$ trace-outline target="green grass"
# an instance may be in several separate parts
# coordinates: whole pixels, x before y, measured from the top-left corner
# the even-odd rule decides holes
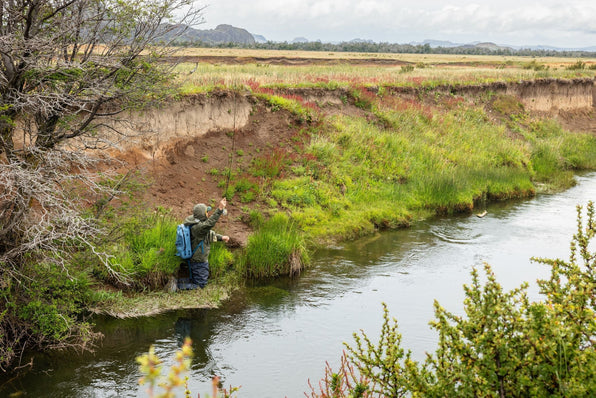
[[[261,278],[266,278],[299,273],[303,265],[308,264],[309,259],[304,238],[295,224],[284,213],[278,213],[266,221],[259,221],[260,226],[254,234],[250,236],[239,267],[240,271],[248,277],[256,279]]]
[[[550,120],[534,120],[514,98],[500,96],[491,103],[498,112],[512,116],[503,123],[495,123],[487,114],[488,103],[480,102],[474,105],[431,105],[427,102],[388,95],[386,91],[380,96],[361,88],[350,91],[356,105],[367,111],[366,116],[335,116],[327,118],[311,136],[299,160],[290,168],[295,172],[271,182],[270,189],[264,189],[273,203],[285,208],[311,241],[323,244],[333,240],[349,239],[368,234],[378,228],[395,228],[407,225],[421,215],[471,212],[477,202],[484,199],[501,200],[534,195],[537,189],[548,191],[563,189],[573,184],[573,170],[596,168],[596,140],[592,135],[566,132],[558,123]]]
[[[110,261],[115,268],[128,276],[133,289],[159,289],[163,287],[171,275],[177,275],[180,265],[184,261],[175,255],[175,247],[176,227],[181,221],[174,218],[166,210],[160,210],[150,214],[142,214],[119,220],[119,230],[120,238],[104,249],[112,256]],[[215,243],[211,246],[210,260],[211,277],[216,279],[222,277],[234,261],[234,256],[223,244]],[[102,271],[96,271],[96,276],[102,279],[109,280],[111,276]]]

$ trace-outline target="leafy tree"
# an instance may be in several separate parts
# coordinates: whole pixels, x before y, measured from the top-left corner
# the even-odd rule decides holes
[[[126,137],[121,128],[125,111],[159,101],[167,94],[166,85],[174,63],[159,62],[172,51],[168,40],[173,40],[184,31],[179,24],[192,25],[200,21],[202,9],[194,7],[193,0],[9,0],[0,2],[0,345],[0,370],[20,355],[18,351],[30,347],[44,348],[54,341],[35,324],[42,321],[34,316],[50,311],[51,297],[34,298],[41,301],[36,310],[25,314],[16,310],[29,304],[38,274],[29,269],[34,263],[43,264],[51,271],[66,272],[66,276],[74,278],[68,262],[71,252],[82,245],[96,251],[93,240],[103,233],[93,218],[83,216],[83,207],[114,196],[116,184],[107,184],[94,171],[94,160],[88,156],[88,149],[102,149]],[[108,270],[117,277],[121,277],[102,254],[98,252]],[[52,314],[60,310],[51,307]]]
[[[357,380],[359,385],[372,386],[364,396],[485,397],[588,397],[596,395],[596,253],[590,251],[589,246],[596,232],[593,202],[587,205],[587,223],[582,221],[582,209],[578,206],[578,229],[572,240],[570,261],[542,259],[534,260],[551,267],[550,279],[538,281],[544,301],[532,302],[527,297],[527,284],[508,292],[502,290],[489,266],[485,265],[486,281],[482,281],[477,270],[472,270],[472,284],[465,286],[464,317],[446,311],[435,301],[435,320],[430,324],[439,334],[438,348],[421,363],[411,360],[410,353],[401,347],[401,339],[395,319],[390,321],[386,307],[381,337],[375,345],[362,331],[362,336],[355,334],[356,347],[347,346],[350,362],[359,372],[359,377],[341,371],[332,378],[327,376],[321,383],[321,394],[313,392],[312,396],[327,397],[328,386],[334,380]],[[334,390],[343,392],[339,396],[353,396],[355,392],[344,383]],[[342,364],[342,369],[350,368]]]

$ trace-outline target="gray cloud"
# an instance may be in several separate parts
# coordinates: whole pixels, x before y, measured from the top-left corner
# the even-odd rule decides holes
[[[314,40],[333,41],[350,40],[356,37],[378,41],[399,42],[421,41],[427,38],[456,41],[493,41],[502,44],[520,45],[539,44],[574,47],[596,46],[596,3],[592,0],[573,0],[565,2],[548,0],[536,1],[502,0],[497,2],[480,0],[471,3],[461,0],[434,1],[430,0],[415,1],[415,8],[411,1],[351,0],[214,0],[205,11],[206,27],[210,28],[221,23],[229,23],[276,41],[291,40],[299,35]]]

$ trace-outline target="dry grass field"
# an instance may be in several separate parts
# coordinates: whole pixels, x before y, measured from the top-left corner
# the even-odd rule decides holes
[[[253,86],[317,86],[330,87],[361,85],[433,86],[441,84],[478,84],[505,81],[530,80],[540,78],[575,78],[594,77],[596,73],[596,58],[577,59],[573,58],[469,55],[363,53],[321,52],[270,50],[186,48],[178,51],[175,58],[178,63],[179,80],[183,87],[183,94],[207,91],[215,87]]]

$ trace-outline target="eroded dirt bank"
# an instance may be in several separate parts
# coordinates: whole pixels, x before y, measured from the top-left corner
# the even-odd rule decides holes
[[[142,198],[150,206],[171,208],[174,214],[181,218],[187,215],[195,203],[220,200],[227,184],[230,169],[247,171],[254,159],[279,156],[291,156],[301,130],[308,127],[298,118],[287,111],[270,107],[265,101],[250,94],[223,91],[203,95],[189,96],[161,107],[130,115],[132,138],[123,143],[114,155],[126,161],[128,168],[138,168],[151,181]],[[594,79],[557,80],[547,79],[507,84],[502,83],[468,86],[441,86],[433,89],[401,88],[390,89],[392,95],[420,101],[432,101],[438,94],[457,97],[471,103],[478,103],[495,94],[515,97],[531,113],[556,118],[569,130],[596,133],[596,88]],[[277,94],[297,98],[306,103],[317,104],[321,118],[335,114],[354,115],[374,119],[374,115],[357,106],[347,89],[328,90],[327,89],[281,89]],[[259,206],[256,202],[244,203],[237,197],[230,203],[228,216],[218,224],[219,232],[228,234],[240,245],[245,244],[249,229],[244,222],[247,207]],[[145,134],[135,136],[140,131]]]

